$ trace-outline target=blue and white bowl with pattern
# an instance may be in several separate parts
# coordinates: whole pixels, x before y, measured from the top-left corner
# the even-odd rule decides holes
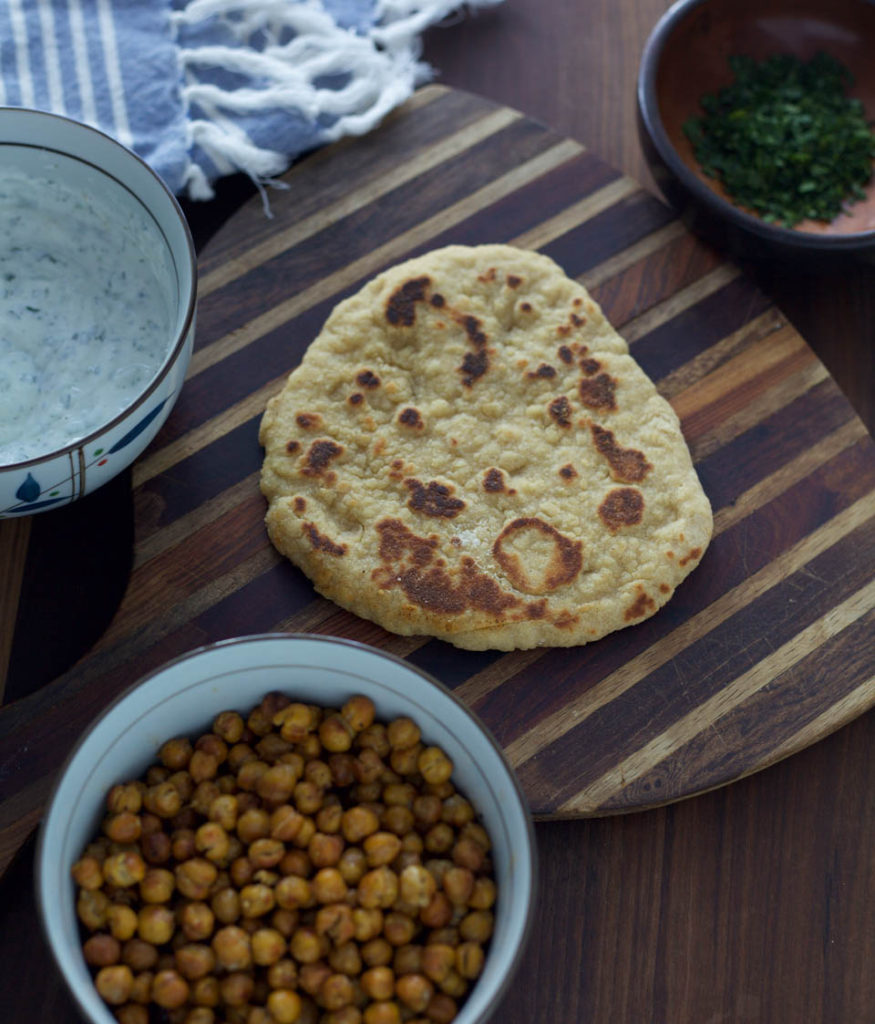
[[[181,391],[191,355],[195,326],[197,271],[193,241],[183,212],[159,176],[132,151],[98,130],[68,118],[33,109],[0,107],[0,205],[6,200],[5,219],[22,202],[22,223],[37,222],[45,181],[57,181],[64,213],[40,214],[61,246],[75,234],[76,245],[58,262],[47,252],[38,256],[0,237],[0,298],[5,326],[0,325],[0,346],[6,345],[6,368],[0,365],[0,518],[25,516],[64,505],[91,493],[130,465],[147,447],[166,420]],[[54,345],[64,321],[63,312],[51,304],[64,290],[57,265],[70,266],[69,252],[79,253],[95,283],[95,309],[101,292],[131,314],[121,329],[106,332],[122,350],[130,332],[135,349],[142,347],[147,316],[152,336],[150,362],[134,354],[135,373],[125,363],[113,379],[113,405],[106,405],[106,416],[98,411],[105,393],[104,376],[111,357],[103,346],[100,315],[95,313],[87,358],[77,361],[77,333],[59,341],[66,360],[54,359],[56,380],[44,389],[31,361],[42,327],[22,323],[27,317],[40,318],[40,307],[54,320]],[[53,409],[66,387],[85,398],[94,418],[78,436],[64,436]],[[35,257],[55,264],[45,281],[36,273],[45,303],[12,293],[18,278],[34,282],[26,267]],[[106,283],[101,286],[98,268],[100,247],[105,248]],[[37,425],[31,393],[38,394],[45,426]],[[132,297],[152,304],[139,307],[118,290],[129,283]],[[92,302],[91,292],[82,288],[81,310]],[[41,183],[31,197],[25,194],[30,180]],[[143,289],[144,273],[153,289]],[[18,375],[13,363],[25,366]],[[75,208],[68,221],[65,210]]]

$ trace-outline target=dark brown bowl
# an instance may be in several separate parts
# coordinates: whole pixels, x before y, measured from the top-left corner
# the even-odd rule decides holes
[[[875,119],[875,4],[869,0],[680,0],[659,20],[644,49],[638,80],[638,117],[640,140],[657,184],[691,229],[736,256],[757,259],[779,256],[826,264],[853,259],[875,262],[875,181],[868,185],[865,196],[830,223],[806,220],[791,229],[773,225],[733,204],[720,184],[702,172],[682,128],[687,118],[701,113],[699,98],[729,84],[733,77],[727,58],[743,53],[758,59],[783,51],[807,60],[823,49],[846,65],[856,79],[851,95],[861,98],[868,120]]]

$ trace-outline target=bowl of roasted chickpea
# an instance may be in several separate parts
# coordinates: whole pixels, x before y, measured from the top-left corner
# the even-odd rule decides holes
[[[36,890],[44,931],[58,967],[84,1019],[96,1024],[473,1024],[489,1020],[520,960],[529,933],[536,885],[536,858],[531,819],[523,793],[498,744],[476,716],[442,684],[404,660],[360,643],[311,634],[269,634],[223,641],[185,654],[137,682],[101,714],[79,741],[59,775],[39,834]]]

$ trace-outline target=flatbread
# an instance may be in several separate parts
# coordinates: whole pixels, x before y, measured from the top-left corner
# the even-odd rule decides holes
[[[545,256],[506,245],[475,246],[450,246],[407,261],[380,275],[337,306],[280,393],[269,401],[259,432],[265,454],[260,486],[269,503],[265,524],[274,546],[303,570],[322,595],[395,633],[432,635],[469,650],[579,645],[653,615],[699,562],[710,540],[713,517],[673,410],[655,388],[585,289]]]

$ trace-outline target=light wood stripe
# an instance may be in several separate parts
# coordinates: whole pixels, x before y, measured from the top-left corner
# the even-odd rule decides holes
[[[786,324],[782,315],[775,310],[768,310],[759,316],[749,321],[674,370],[662,377],[658,382],[659,393],[669,399],[690,387],[714,371],[734,353],[778,330]]]
[[[638,750],[621,761],[607,773],[560,805],[558,813],[582,812],[596,809],[621,787],[627,786],[654,768],[706,729],[716,729],[720,719],[735,709],[782,673],[800,662],[822,645],[875,608],[875,579],[844,601],[830,610],[707,700]]]
[[[437,141],[391,171],[350,190],[344,197],[282,231],[277,232],[241,254],[228,260],[202,278],[198,288],[199,298],[203,298],[324,229],[437,166],[450,160],[521,119],[521,115],[507,108],[499,108],[460,130]]]
[[[637,317],[622,324],[622,335],[630,345],[642,337],[694,306],[726,285],[739,276],[739,271],[733,264],[721,264],[686,287],[676,292],[668,298],[653,306]]]
[[[471,216],[484,206],[488,206],[528,184],[583,152],[583,146],[566,139],[501,176],[442,211],[401,233],[308,288],[271,308],[230,333],[194,353],[187,374],[190,378],[287,322],[311,307],[376,272],[379,267],[403,256],[409,251]]]
[[[707,634],[793,573],[826,551],[850,532],[872,519],[875,512],[870,495],[859,500],[830,520],[664,637],[646,651],[632,659],[579,697],[543,720],[504,749],[516,768],[557,740],[594,713],[630,689],[677,654]]]

